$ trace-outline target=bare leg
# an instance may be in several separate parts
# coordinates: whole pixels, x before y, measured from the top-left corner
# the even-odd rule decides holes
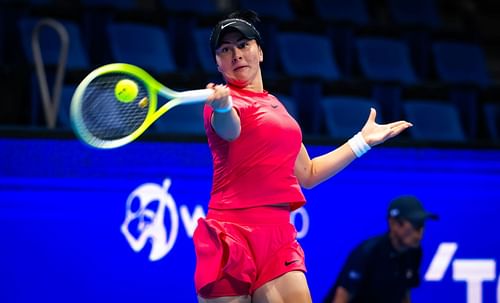
[[[254,292],[252,302],[257,303],[305,303],[312,302],[306,278],[303,272],[299,271],[291,271],[273,280],[268,282]]]

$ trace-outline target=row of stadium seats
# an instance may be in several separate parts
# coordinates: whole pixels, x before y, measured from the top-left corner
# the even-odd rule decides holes
[[[213,59],[208,47],[209,28],[195,28],[188,39],[191,43],[187,45],[176,45],[164,28],[151,24],[124,22],[110,22],[102,29],[106,34],[108,45],[100,45],[101,49],[109,49],[112,54],[110,60],[124,61],[132,59],[132,63],[139,64],[153,72],[162,73],[176,72],[178,68],[173,53],[174,49],[181,47],[187,52],[192,51],[204,72],[210,74],[216,71]],[[346,78],[338,66],[334,43],[325,35],[294,31],[295,32],[281,32],[274,35],[279,60],[285,74],[294,77],[315,77],[329,81]],[[377,81],[391,81],[409,85],[421,84],[426,79],[419,79],[412,63],[409,46],[403,40],[376,36],[362,36],[355,39],[355,49],[351,52],[356,56],[364,78]],[[448,84],[467,84],[485,88],[491,84],[483,51],[478,43],[452,41],[433,41],[432,52],[435,69],[440,80]],[[88,70],[92,65],[82,32],[78,24],[72,21],[61,21],[67,30],[71,41],[69,50],[67,68],[71,70],[77,69]],[[46,53],[46,64],[57,64],[60,45],[59,38],[53,29],[48,28],[41,31],[41,47]],[[31,39],[33,29],[40,19],[22,18],[18,21],[19,32],[24,53],[29,62],[33,63]]]
[[[338,43],[339,31],[321,32],[278,27],[262,28],[265,39],[265,67],[264,75],[271,91],[285,96],[307,133],[314,134],[326,133],[334,137],[340,130],[334,131],[331,118],[323,116],[329,103],[327,99],[362,100],[375,103],[384,122],[409,117],[406,100],[424,100],[428,103],[434,101],[439,108],[445,105],[458,114],[458,121],[463,134],[451,137],[450,141],[471,141],[476,140],[483,128],[489,128],[488,135],[495,138],[495,122],[489,122],[488,117],[496,118],[498,98],[482,99],[483,93],[493,87],[487,68],[482,48],[477,42],[440,40],[427,41],[431,56],[427,60],[436,76],[433,80],[423,77],[412,56],[413,46],[403,37],[389,37],[382,35],[355,34],[351,27],[338,26],[333,20],[362,26],[370,23],[364,1],[314,1],[315,8],[321,5],[333,5],[337,8],[345,6],[342,10],[323,7],[319,12],[332,14],[342,12],[343,16],[321,18],[332,21],[333,27],[343,32],[340,36],[350,33],[347,39],[341,39],[346,45]],[[163,81],[180,89],[203,85],[208,81],[220,81],[212,56],[208,48],[209,28],[200,26],[191,19],[179,19],[174,28],[186,27],[182,42],[171,28],[172,22],[167,25],[150,22],[135,22],[110,18],[99,24],[100,33],[90,32],[85,23],[69,19],[60,19],[71,36],[67,69],[68,75],[62,101],[67,103],[73,87],[80,77],[97,65],[89,44],[103,53],[102,62],[127,62],[141,66]],[[403,18],[408,26],[417,25],[430,29],[439,28],[439,20],[431,1],[401,1],[414,8],[405,13],[421,16]],[[54,67],[58,61],[60,48],[59,39],[52,29],[43,28],[40,39],[45,65]],[[34,26],[41,19],[20,15],[16,23],[25,58],[32,65],[31,35]],[[293,22],[294,17],[292,9],[289,16],[271,16],[276,10],[267,10],[260,6],[265,1],[240,1],[240,5],[253,8],[266,17]],[[32,108],[40,107],[37,84],[32,71]],[[186,7],[168,9],[190,11],[196,6],[188,6],[198,1],[182,1]],[[122,10],[132,9],[137,3],[133,1],[125,1],[119,5]],[[288,1],[276,1],[271,5],[282,5],[280,12],[287,12]],[[206,10],[196,14],[215,15],[216,10]],[[393,19],[396,20],[396,3],[392,3]],[[98,44],[91,42],[93,36],[100,36]],[[353,73],[349,65],[355,66],[359,73]],[[185,56],[185,60],[178,60],[178,52]],[[415,8],[416,2],[428,8]],[[114,6],[117,2],[109,1],[106,6]],[[179,1],[164,1],[166,6]],[[167,131],[168,126],[162,127],[158,122],[158,128]],[[104,2],[96,1],[95,6],[102,6]],[[93,1],[80,1],[90,6]],[[484,112],[483,108],[490,108],[494,110]],[[46,4],[51,1],[38,1]]]
[[[420,99],[410,100],[402,100],[403,116],[415,125],[408,132],[409,140],[427,144],[431,143],[452,144],[464,144],[468,143],[467,137],[457,107],[442,100]],[[320,101],[322,119],[325,123],[326,133],[328,137],[337,141],[346,140],[359,130],[367,119],[370,108],[381,109],[380,104],[372,99],[362,97],[337,95],[325,97]],[[188,136],[197,136],[202,137],[205,133],[203,123],[203,104],[193,104],[175,108],[168,112],[166,118],[157,120],[148,133]],[[488,131],[494,143],[500,143],[499,123],[500,107],[496,104],[484,104],[482,110],[486,119]],[[59,127],[70,129],[70,123],[68,115],[69,109],[69,100],[75,88],[71,86],[66,86],[63,91],[63,104],[58,116]],[[298,119],[299,115],[296,104],[291,96],[279,95],[278,97],[293,116]],[[384,121],[383,116],[378,112],[377,122]]]
[[[142,67],[159,77],[167,75],[165,79],[172,79],[173,75],[179,76],[184,73],[177,67],[168,33],[163,28],[150,24],[123,22],[110,22],[106,28],[109,45],[101,47],[108,47],[112,56],[111,61],[131,63]],[[313,80],[326,85],[339,81],[346,81],[336,62],[332,42],[327,36],[302,32],[283,32],[276,34],[277,57],[287,78]],[[377,37],[361,37],[356,40],[356,54],[365,80],[369,80],[373,87],[377,85],[388,87],[394,86],[398,89],[411,86],[424,85],[415,74],[411,61],[408,47],[402,40]],[[481,48],[476,44],[442,41],[436,41],[433,45],[433,53],[437,73],[441,82],[449,86],[444,89],[451,94],[454,85],[464,91],[464,85],[470,86],[471,91],[486,89],[491,84]],[[71,21],[61,22],[68,31],[70,38],[67,66],[68,71],[89,71],[92,67],[78,24]],[[210,28],[194,29],[192,39],[198,62],[205,75],[216,77],[216,69],[207,43]],[[49,66],[55,66],[59,60],[60,44],[56,32],[48,27],[41,30],[40,42],[44,55],[44,63]],[[474,96],[459,108],[462,117],[471,128],[466,131],[466,138],[475,136],[479,104]],[[39,20],[28,18],[21,18],[19,24],[25,56],[33,64],[31,36],[34,27]],[[379,102],[388,109],[384,113],[388,120],[398,119],[403,117],[398,98],[388,101],[386,94],[381,94]],[[321,124],[316,123],[305,130],[312,132],[320,132]],[[192,84],[193,80],[192,75],[183,75],[186,80]],[[135,42],[131,37],[140,37],[140,43]],[[322,121],[313,115],[311,121]],[[320,102],[316,102],[317,109],[321,111]]]
[[[258,12],[262,17],[285,21],[294,21],[302,17],[306,14],[314,14],[320,21],[349,23],[363,26],[373,24],[376,20],[371,11],[372,0],[353,0],[349,1],[339,0],[319,0],[307,1],[275,0],[271,1],[261,0],[246,0],[228,1],[206,0],[186,0],[182,1],[168,0],[145,1],[137,0],[123,0],[119,1],[109,0],[78,0],[74,1],[54,0],[3,0],[0,4],[7,5],[25,6],[38,9],[43,8],[47,9],[61,7],[79,7],[87,9],[98,8],[108,8],[118,11],[130,11],[147,8],[152,9],[162,9],[177,13],[187,13],[208,16],[219,16],[224,9],[249,8]],[[387,6],[391,20],[394,24],[406,26],[422,26],[432,29],[438,29],[443,26],[439,13],[438,5],[435,0],[390,0],[383,2],[378,2],[374,4]]]

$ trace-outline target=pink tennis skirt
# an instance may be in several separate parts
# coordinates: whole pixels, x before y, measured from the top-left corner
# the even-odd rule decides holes
[[[254,291],[266,283],[290,271],[306,271],[304,260],[304,253],[296,239],[296,229],[290,222],[290,211],[286,208],[268,206],[234,210],[209,210],[206,219],[200,217],[193,238],[197,260],[195,275],[195,285],[197,293],[203,298],[213,298],[231,296],[252,295]]]

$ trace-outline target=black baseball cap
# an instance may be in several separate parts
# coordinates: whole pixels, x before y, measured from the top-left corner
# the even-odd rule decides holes
[[[409,195],[405,195],[396,198],[390,202],[389,209],[388,208],[389,217],[404,219],[410,222],[414,227],[419,228],[424,226],[425,221],[429,219],[436,220],[440,217],[433,213],[426,211],[423,206],[421,202],[414,196]]]
[[[246,38],[250,40],[255,39],[258,44],[261,45],[261,38],[260,34],[256,28],[249,22],[243,19],[237,18],[230,18],[219,22],[212,31],[210,38],[210,45],[213,55],[215,55],[215,50],[219,47],[221,43],[220,39],[222,38],[224,34],[230,31],[238,31]]]

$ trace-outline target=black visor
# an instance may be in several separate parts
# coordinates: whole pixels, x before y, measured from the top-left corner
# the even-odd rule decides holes
[[[252,24],[245,20],[236,18],[230,18],[232,19],[227,19],[220,22],[215,26],[211,34],[210,39],[210,46],[213,54],[215,54],[215,50],[219,47],[221,43],[221,39],[224,34],[230,31],[238,31],[246,38],[250,40],[255,39],[260,46],[261,42],[261,38],[259,33],[255,27]]]

